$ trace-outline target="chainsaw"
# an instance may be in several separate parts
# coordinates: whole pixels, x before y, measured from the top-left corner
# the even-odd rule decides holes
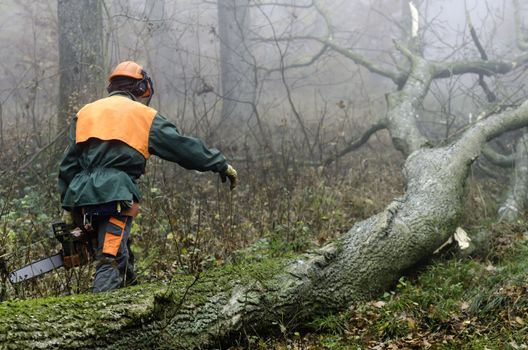
[[[87,233],[78,228],[73,230],[69,230],[64,222],[60,221],[51,224],[54,236],[61,244],[62,248],[59,253],[45,258],[40,259],[10,273],[9,278],[10,282],[14,284],[29,280],[46,273],[61,267],[68,269],[87,264],[93,261],[94,253],[94,247],[97,243],[95,235]]]

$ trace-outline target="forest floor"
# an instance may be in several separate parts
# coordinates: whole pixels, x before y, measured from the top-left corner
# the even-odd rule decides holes
[[[141,184],[144,197],[141,214],[132,227],[133,247],[138,259],[136,267],[142,283],[168,281],[175,276],[191,274],[228,263],[264,259],[302,251],[322,245],[348,231],[354,223],[379,212],[389,201],[403,193],[404,181],[401,175],[402,159],[394,151],[389,158],[383,146],[356,153],[346,164],[335,164],[325,169],[307,167],[284,160],[284,169],[266,161],[239,169],[241,183],[235,192],[228,193],[215,176],[202,176],[153,159]],[[250,337],[247,344],[232,349],[471,349],[528,349],[528,248],[527,219],[514,225],[490,225],[484,228],[482,223],[496,221],[496,208],[504,189],[505,179],[482,178],[472,172],[466,189],[465,214],[460,225],[472,233],[482,229],[493,230],[497,237],[488,250],[476,256],[463,257],[448,249],[397,282],[392,290],[375,299],[352,305],[344,312],[315,319],[302,331],[281,324],[282,334],[274,338]],[[57,242],[47,234],[50,222],[60,216],[56,183],[55,160],[51,157],[22,172],[8,171],[0,175],[0,301],[64,295],[89,292],[93,275],[93,265],[82,269],[60,270],[14,288],[7,280],[7,272],[57,250]]]
[[[528,349],[528,233],[523,221],[514,225],[496,225],[490,228],[499,234],[484,257],[463,257],[449,250],[412,275],[401,278],[393,289],[377,299],[352,305],[344,312],[315,319],[308,330],[298,331],[285,329],[281,337],[273,339],[253,338],[250,349],[380,349]]]

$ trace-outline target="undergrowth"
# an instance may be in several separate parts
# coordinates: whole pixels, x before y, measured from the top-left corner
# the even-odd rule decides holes
[[[136,269],[141,283],[153,281],[162,282],[170,281],[174,276],[191,274],[232,261],[256,258],[247,251],[257,249],[262,258],[275,257],[321,245],[348,231],[356,221],[369,217],[382,209],[389,201],[402,194],[401,157],[393,150],[394,156],[387,160],[384,145],[373,144],[368,151],[362,150],[326,168],[306,163],[302,157],[291,157],[295,150],[284,152],[283,159],[257,159],[251,163],[244,162],[234,163],[239,173],[239,185],[233,193],[213,174],[188,171],[176,165],[153,157],[147,167],[147,174],[139,181],[142,193],[141,211],[132,226],[132,249],[136,256]],[[12,168],[0,169],[0,301],[81,293],[90,291],[94,268],[90,266],[68,270],[60,269],[39,278],[13,286],[7,279],[8,273],[37,259],[56,253],[61,248],[50,232],[50,224],[61,217],[60,200],[57,185],[57,161],[52,152],[40,154],[34,164],[20,169],[11,161],[17,158],[16,150],[10,153],[8,149],[0,155],[4,163],[14,164]],[[249,153],[244,157],[250,159],[253,155]]]

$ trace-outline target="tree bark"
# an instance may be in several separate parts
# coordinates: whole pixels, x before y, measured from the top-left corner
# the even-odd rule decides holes
[[[394,147],[406,156],[426,145],[428,141],[418,128],[418,120],[422,103],[429,90],[430,85],[433,78],[433,67],[424,59],[418,56],[412,56],[412,61],[409,75],[405,83],[401,89],[388,94],[388,111],[387,115],[388,127]]]
[[[470,166],[479,155],[486,142],[504,132],[528,125],[528,101],[520,107],[481,121],[467,131],[455,142],[445,147],[414,151],[406,160],[404,171],[407,181],[406,193],[389,204],[384,211],[357,224],[340,239],[318,250],[293,258],[281,260],[267,260],[253,264],[231,265],[204,273],[196,278],[189,276],[176,280],[169,285],[149,285],[130,288],[107,293],[4,303],[0,305],[0,348],[131,348],[152,348],[195,349],[220,346],[233,343],[249,334],[268,334],[283,327],[294,328],[316,315],[346,308],[353,301],[371,298],[389,287],[411,267],[429,257],[456,229],[463,211],[464,186]]]
[[[522,136],[517,141],[515,156],[515,165],[508,192],[504,201],[498,211],[499,221],[512,222],[516,221],[519,216],[525,211],[528,198],[528,132],[525,130]]]
[[[72,116],[82,105],[102,96],[106,72],[104,66],[103,39],[102,7],[100,0],[58,0],[59,48],[59,70],[60,74],[58,116],[58,130],[62,130],[69,122]]]

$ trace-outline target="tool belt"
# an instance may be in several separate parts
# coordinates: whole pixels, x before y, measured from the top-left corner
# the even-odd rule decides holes
[[[90,233],[94,229],[92,226],[92,221],[94,217],[103,216],[115,216],[119,215],[135,217],[139,211],[139,203],[131,201],[115,201],[113,202],[105,203],[96,205],[92,205],[75,208],[72,213],[75,224],[79,227],[86,233]]]
[[[112,202],[106,203],[96,205],[84,206],[80,208],[80,212],[84,217],[101,216],[112,216],[119,215],[130,216],[134,217],[138,214],[139,208],[139,203],[131,201],[116,201]]]
[[[116,201],[112,202],[95,205],[85,206],[81,207],[81,211],[83,215],[96,216],[105,216],[124,215],[131,216],[129,213],[134,205],[138,206],[138,203],[131,201]]]

